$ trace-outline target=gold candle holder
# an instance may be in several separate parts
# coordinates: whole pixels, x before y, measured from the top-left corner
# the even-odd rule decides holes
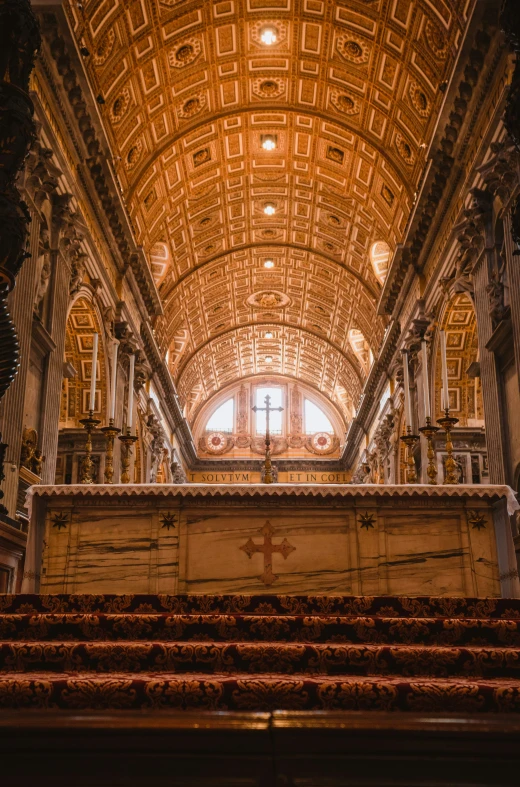
[[[455,485],[459,483],[456,471],[456,464],[453,455],[453,446],[451,434],[452,428],[458,423],[459,419],[450,417],[449,412],[449,408],[445,408],[445,415],[436,422],[445,430],[446,436],[446,451],[447,455],[445,463],[446,475],[444,482],[446,484]]]
[[[114,469],[113,467],[114,445],[115,438],[121,431],[120,429],[114,426],[114,420],[110,418],[109,425],[102,428],[101,430],[104,434],[106,438],[106,452],[104,476],[107,484],[113,484]]]
[[[93,484],[93,477],[92,473],[93,469],[92,454],[92,434],[95,429],[101,422],[101,421],[93,417],[93,410],[89,410],[89,414],[88,418],[82,419],[80,421],[87,433],[87,437],[85,445],[85,456],[82,463],[81,476],[81,483],[86,484]]]
[[[411,427],[408,425],[406,434],[401,436],[400,439],[407,447],[407,483],[412,484],[417,483],[418,480],[416,471],[415,462],[413,455],[413,449],[416,442],[420,439],[418,435],[413,435],[411,432]]]
[[[130,479],[129,472],[128,472],[130,464],[130,458],[132,454],[132,446],[138,439],[136,435],[131,435],[128,427],[126,433],[120,434],[118,438],[121,442],[122,446],[121,457],[121,466],[122,470],[121,475],[121,483],[125,484],[129,483]]]
[[[435,452],[433,442],[434,438],[440,427],[432,426],[430,417],[426,417],[426,426],[419,428],[419,432],[425,436],[427,440],[427,454],[428,462],[427,469],[428,483],[432,485],[437,485],[437,466],[435,460]]]

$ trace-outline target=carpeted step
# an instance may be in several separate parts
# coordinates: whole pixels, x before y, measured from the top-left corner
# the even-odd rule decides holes
[[[416,618],[367,616],[299,615],[188,614],[184,615],[146,612],[114,614],[100,613],[70,613],[64,614],[17,612],[0,614],[0,641],[121,641],[150,640],[167,642],[184,641],[244,642],[356,643],[363,644],[419,644],[432,646],[491,645],[520,648],[520,618]]]
[[[259,675],[236,676],[207,674],[186,677],[168,673],[139,675],[122,672],[108,675],[89,674],[11,673],[0,675],[0,708],[134,709],[237,710],[310,710],[314,709],[410,711],[423,712],[508,712],[520,710],[520,681],[511,679],[458,679],[342,676],[337,678],[318,676],[296,675],[282,677]]]
[[[90,642],[73,643],[58,640],[53,642],[7,643],[0,644],[0,672],[56,672],[109,673],[122,671],[137,673],[153,672],[231,674],[260,673],[274,675],[351,675],[374,676],[479,677],[520,678],[520,653],[519,649],[477,646],[457,647],[430,647],[422,645],[369,645],[281,643],[151,642],[126,642],[122,643]]]
[[[224,595],[156,595],[134,594],[121,595],[69,594],[37,595],[29,594],[0,595],[0,613],[104,613],[115,614],[166,612],[179,615],[234,614],[265,616],[324,615],[392,617],[397,618],[474,618],[481,619],[520,618],[520,599],[427,597],[372,597],[350,596]]]

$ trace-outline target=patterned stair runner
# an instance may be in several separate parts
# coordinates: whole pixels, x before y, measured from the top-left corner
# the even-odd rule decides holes
[[[258,596],[116,596],[102,595],[10,596],[0,596],[0,708],[57,708],[82,709],[167,708],[226,710],[394,710],[423,712],[520,711],[520,600],[501,599],[401,598]]]

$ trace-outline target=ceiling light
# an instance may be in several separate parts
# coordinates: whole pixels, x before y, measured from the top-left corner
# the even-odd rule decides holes
[[[265,358],[265,362],[269,364],[272,363],[273,359],[272,356],[266,356]]]
[[[264,261],[264,267],[270,269],[274,267],[275,265],[274,261],[272,259],[268,259]]]
[[[263,135],[261,142],[262,148],[267,151],[271,151],[277,148],[277,143],[276,138],[272,135]]]
[[[270,27],[266,27],[262,29],[260,37],[262,43],[269,46],[277,42],[277,32],[275,28]]]
[[[273,337],[273,333],[269,331],[265,333],[265,338],[268,339],[272,339]]]
[[[268,203],[264,205],[264,213],[267,215],[271,216],[275,214],[276,210],[276,209],[275,205],[271,203]]]

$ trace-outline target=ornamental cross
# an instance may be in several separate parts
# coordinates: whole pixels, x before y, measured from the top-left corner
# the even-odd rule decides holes
[[[263,553],[264,557],[264,573],[258,578],[266,585],[271,585],[278,579],[277,575],[273,574],[272,567],[272,557],[273,553],[280,553],[285,560],[290,553],[296,549],[284,538],[280,544],[276,545],[272,544],[272,538],[274,530],[270,522],[266,522],[259,532],[264,536],[264,540],[263,544],[256,544],[251,538],[243,545],[239,548],[247,554],[250,559],[254,553]]]
[[[266,395],[265,400],[265,407],[261,408],[253,405],[252,409],[255,413],[259,411],[265,411],[266,415],[265,453],[265,459],[264,466],[265,470],[264,479],[264,483],[272,483],[274,479],[273,479],[271,459],[270,446],[269,417],[271,412],[276,412],[274,411],[282,412],[284,408],[282,407],[270,407],[271,396]]]

